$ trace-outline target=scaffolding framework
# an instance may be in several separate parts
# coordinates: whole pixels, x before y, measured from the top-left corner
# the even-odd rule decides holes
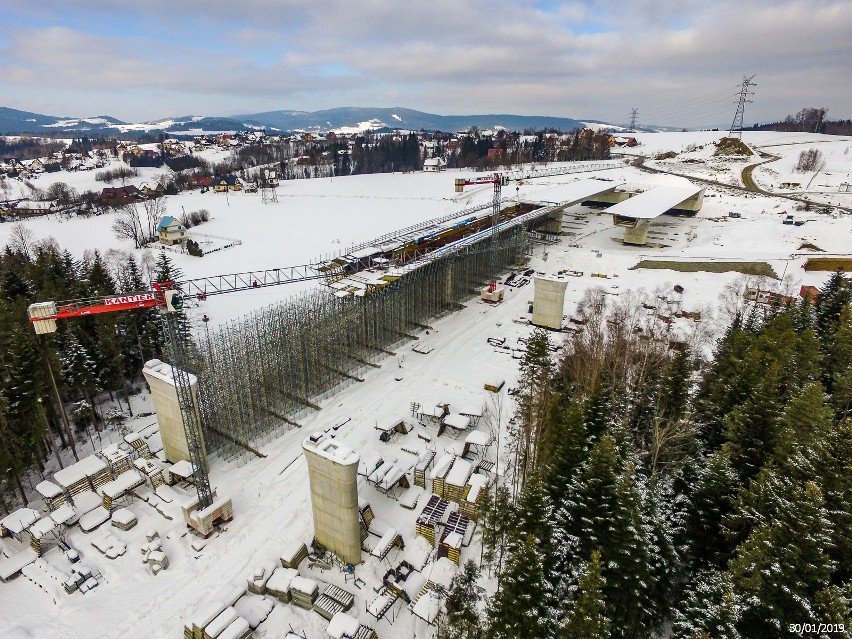
[[[363,380],[365,372],[380,365],[396,346],[413,338],[432,319],[460,308],[463,303],[477,297],[484,282],[524,262],[529,248],[526,225],[519,225],[502,230],[494,247],[486,233],[476,250],[448,254],[430,260],[389,285],[362,296],[337,297],[326,287],[319,287],[283,303],[259,310],[245,317],[209,331],[205,346],[200,347],[199,385],[208,452],[229,460],[247,461],[252,455],[252,449],[299,425],[299,420],[320,408],[323,401],[346,386]]]

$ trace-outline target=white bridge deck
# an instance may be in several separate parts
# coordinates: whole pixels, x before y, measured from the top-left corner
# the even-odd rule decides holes
[[[652,219],[656,218],[690,198],[698,194],[704,188],[699,186],[683,187],[661,186],[656,187],[632,197],[609,208],[608,212],[616,216],[637,219]]]

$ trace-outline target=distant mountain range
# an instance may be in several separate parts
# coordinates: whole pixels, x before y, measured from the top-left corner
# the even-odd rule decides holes
[[[285,110],[227,116],[187,116],[140,123],[128,123],[106,115],[91,117],[57,117],[0,107],[0,135],[22,134],[68,133],[88,136],[150,133],[187,134],[202,132],[265,130],[285,133],[338,131],[349,132],[371,130],[438,130],[448,132],[468,129],[475,126],[483,130],[503,128],[513,131],[552,128],[567,131],[586,126],[587,122],[569,118],[496,114],[446,116],[427,113],[405,108],[368,108],[344,107],[313,112]],[[595,122],[596,128],[605,127],[605,123]]]

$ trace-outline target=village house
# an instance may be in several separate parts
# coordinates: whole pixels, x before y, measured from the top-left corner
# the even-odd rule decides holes
[[[424,161],[423,168],[424,172],[438,172],[443,170],[445,164],[442,158],[438,157],[434,157]]]
[[[171,245],[182,243],[187,239],[187,229],[177,220],[171,216],[165,216],[160,222],[157,227],[157,231],[159,240],[162,244]]]
[[[213,187],[216,192],[224,192],[229,190],[234,191],[240,191],[242,188],[242,183],[235,175],[227,175],[225,176],[221,176],[214,178]]]
[[[103,189],[99,199],[103,204],[113,206],[120,206],[135,201],[140,198],[140,193],[138,188],[132,185],[121,187],[107,187]]]

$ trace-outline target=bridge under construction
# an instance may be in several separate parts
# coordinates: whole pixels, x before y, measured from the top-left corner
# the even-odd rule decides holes
[[[299,424],[301,417],[321,408],[323,400],[344,387],[361,380],[365,372],[378,366],[397,346],[429,328],[428,321],[455,310],[478,294],[486,281],[525,263],[530,245],[530,233],[559,233],[563,209],[620,186],[612,181],[585,179],[565,185],[565,199],[555,203],[503,202],[497,224],[493,225],[491,204],[466,210],[402,230],[352,248],[334,260],[305,266],[181,282],[184,293],[200,296],[242,288],[272,285],[287,277],[294,281],[317,279],[325,283],[291,299],[216,328],[206,329],[197,346],[197,367],[207,450],[226,459],[247,460],[258,446]]]

